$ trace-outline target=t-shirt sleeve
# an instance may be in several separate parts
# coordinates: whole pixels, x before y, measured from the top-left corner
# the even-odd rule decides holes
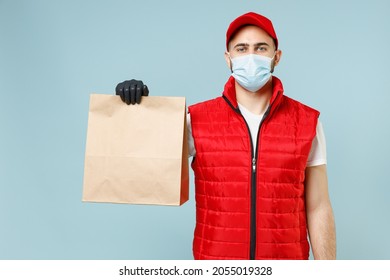
[[[195,156],[196,153],[194,143],[194,139],[192,133],[191,121],[190,117],[190,113],[188,111],[187,114],[187,134],[189,158],[191,156]]]
[[[307,163],[307,167],[317,166],[320,165],[327,164],[326,149],[326,142],[324,132],[321,121],[318,121],[316,129],[316,135],[312,143],[311,151],[310,151]]]

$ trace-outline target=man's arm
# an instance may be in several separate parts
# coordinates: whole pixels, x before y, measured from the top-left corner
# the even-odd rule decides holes
[[[328,183],[327,179],[326,164],[310,167],[306,167],[305,189],[306,187],[306,209],[309,237],[314,259],[336,259],[336,239],[334,218],[328,192]]]

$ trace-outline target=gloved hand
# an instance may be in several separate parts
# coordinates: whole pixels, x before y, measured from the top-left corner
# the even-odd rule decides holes
[[[148,96],[149,92],[148,88],[141,80],[137,80],[131,79],[133,80],[127,80],[123,82],[118,84],[116,87],[116,95],[120,96],[122,101],[126,103],[127,105],[132,104],[134,105],[135,103],[139,104],[141,101],[141,97],[144,96]]]

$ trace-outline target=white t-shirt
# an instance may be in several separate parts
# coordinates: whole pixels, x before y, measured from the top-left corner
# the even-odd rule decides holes
[[[308,158],[307,165],[308,167],[321,165],[327,163],[326,156],[326,146],[325,137],[321,122],[318,121],[316,129],[316,135],[313,140],[311,150]],[[263,115],[257,115],[252,113],[239,103],[238,106],[249,127],[251,134],[253,145],[253,147],[256,147],[256,140],[260,123],[262,119]],[[192,135],[192,131],[190,118],[190,114],[187,114],[188,140],[189,156],[195,156],[196,152],[194,144],[194,140]]]

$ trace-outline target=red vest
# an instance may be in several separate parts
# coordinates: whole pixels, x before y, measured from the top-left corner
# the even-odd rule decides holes
[[[222,97],[200,103],[189,107],[196,154],[192,164],[195,176],[196,222],[193,244],[194,259],[308,259],[309,255],[305,206],[305,193],[304,184],[306,163],[316,131],[319,112],[283,95],[283,87],[279,79],[273,76],[273,95],[270,101],[270,105],[260,125],[257,148],[253,147],[248,126],[238,108],[235,90],[235,80],[231,77],[227,83]]]

